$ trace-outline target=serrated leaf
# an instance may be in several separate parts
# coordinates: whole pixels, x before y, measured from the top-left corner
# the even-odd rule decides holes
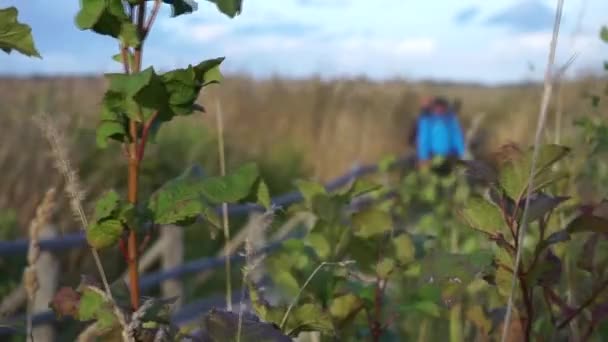
[[[241,13],[242,7],[242,0],[206,0],[216,4],[217,8],[223,13],[228,16],[232,18],[236,16]]]
[[[219,219],[209,211],[208,204],[218,204],[224,202],[232,203],[246,197],[257,179],[258,173],[256,164],[247,164],[233,173],[223,177],[215,177],[203,179],[188,177],[179,177],[168,182],[151,196],[148,206],[149,210],[153,213],[154,221],[159,224],[166,224],[179,223],[184,224],[191,223],[198,215],[202,214],[214,224],[219,224]]]
[[[296,306],[288,318],[286,323],[285,330],[286,334],[292,337],[297,337],[302,332],[306,332],[317,331],[323,334],[333,334],[334,329],[330,315],[322,309],[320,305],[308,303]]]
[[[170,187],[162,189],[153,196],[147,208],[153,213],[153,219],[156,224],[181,224],[186,225],[192,222],[200,214],[207,212],[201,196],[201,194],[191,187],[195,185],[190,181],[185,181],[178,184],[173,184]]]
[[[533,150],[529,149],[527,152],[521,152],[516,150],[512,150],[506,162],[500,167],[498,180],[501,186],[509,197],[514,200],[519,200],[522,195],[524,195],[529,181]],[[534,191],[538,190],[554,181],[553,176],[560,178],[562,175],[558,174],[554,174],[550,167],[563,158],[570,152],[569,148],[560,145],[548,144],[540,147],[534,175]]]
[[[94,220],[98,222],[107,218],[111,216],[118,208],[120,201],[120,196],[115,190],[111,190],[106,192],[97,200],[95,208],[94,216]]]
[[[96,222],[91,224],[86,231],[86,236],[88,244],[95,249],[103,249],[115,245],[121,237],[124,228],[122,223],[118,220],[113,219],[109,219],[101,222]]]
[[[352,316],[357,312],[362,309],[363,305],[362,300],[353,294],[350,293],[345,295],[340,296],[333,299],[330,306],[330,313],[335,319],[342,320],[346,319]]]
[[[309,206],[311,206],[314,197],[320,194],[325,195],[327,194],[326,190],[324,186],[318,183],[304,180],[296,180],[295,184]]]
[[[81,0],[81,8],[77,15],[75,20],[76,26],[82,30],[91,30],[99,34],[110,36],[116,38],[120,37],[123,31],[123,27],[133,25],[125,11],[122,0]],[[130,27],[124,30],[131,31]],[[125,36],[129,36],[127,32]],[[129,39],[133,38],[131,35]]]
[[[478,196],[473,196],[467,200],[461,213],[463,218],[468,225],[475,229],[490,235],[494,235],[501,232],[501,231],[506,225],[504,221],[502,212],[497,206]]]
[[[89,29],[93,27],[100,19],[106,8],[106,0],[86,0],[88,1],[81,0],[81,8],[77,15],[75,20],[78,28],[83,29]]]
[[[113,312],[111,304],[107,302],[101,293],[101,291],[96,291],[88,287],[83,290],[78,310],[77,320],[83,321],[96,320],[98,326],[102,331],[113,328],[119,322]]]
[[[116,140],[121,142],[125,141],[126,134],[126,130],[123,124],[117,121],[102,121],[99,125],[96,132],[96,143],[99,148],[106,148],[108,144],[108,140],[111,139]]]
[[[240,167],[235,171],[223,177],[211,177],[204,180],[200,183],[200,191],[205,198],[212,203],[218,204],[226,202],[231,203],[238,201],[246,197],[251,191],[252,187],[258,178],[259,171],[256,163],[247,163]]]
[[[410,237],[405,234],[401,234],[393,239],[392,242],[395,250],[395,254],[400,263],[407,264],[414,261],[416,249]]]
[[[393,271],[395,267],[395,262],[393,259],[389,258],[383,258],[376,266],[376,273],[381,279],[385,279],[389,277],[389,276]]]
[[[320,233],[310,233],[307,237],[307,244],[311,246],[321,260],[325,260],[331,255],[332,249],[328,241],[324,235]]]
[[[392,230],[392,219],[389,213],[372,207],[356,213],[352,215],[352,221],[355,235],[362,238],[368,238],[374,236],[383,234]]]
[[[0,48],[7,53],[10,53],[13,49],[27,56],[42,58],[35,46],[31,32],[31,29],[28,25],[20,23],[17,19],[18,15],[18,10],[13,6],[4,9],[0,9]]]
[[[295,277],[289,270],[285,270],[281,269],[276,271],[271,275],[273,282],[277,285],[289,295],[296,295],[300,289],[300,285]]]
[[[263,180],[259,182],[257,193],[257,200],[259,204],[261,204],[264,208],[269,209],[271,208],[271,200],[268,188],[266,184]]]
[[[199,107],[195,102],[202,88],[211,84],[220,82],[222,78],[219,67],[225,58],[221,57],[204,61],[195,66],[190,65],[186,68],[173,70],[161,75],[162,80],[168,94],[168,101],[171,111],[171,115],[189,115]]]

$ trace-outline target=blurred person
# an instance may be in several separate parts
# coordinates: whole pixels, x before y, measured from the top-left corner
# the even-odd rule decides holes
[[[430,115],[432,110],[433,98],[429,96],[423,96],[420,102],[420,109],[417,117],[415,122],[419,122],[422,117],[425,116]],[[408,141],[410,145],[415,145],[417,140],[418,123],[412,125],[412,129],[411,129]]]
[[[465,149],[464,135],[458,118],[455,112],[451,109],[447,100],[443,98],[436,98],[431,105],[431,111],[429,115],[421,116],[418,121],[417,127],[416,146],[416,153],[419,166],[424,167],[433,166],[433,170],[441,174],[446,174],[450,172],[455,161],[464,157]],[[438,165],[434,165],[433,160],[439,159]]]

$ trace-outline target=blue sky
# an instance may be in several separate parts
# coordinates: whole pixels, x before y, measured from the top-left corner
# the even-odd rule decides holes
[[[546,61],[556,0],[255,0],[244,0],[243,14],[232,20],[216,12],[213,5],[204,0],[200,0],[198,12],[177,18],[169,18],[169,7],[163,10],[147,43],[144,63],[162,69],[182,66],[208,58],[226,56],[224,67],[226,73],[242,72],[257,77],[281,76],[301,78],[321,74],[327,77],[347,77],[364,75],[373,79],[404,78],[487,82],[492,83],[541,78]],[[20,9],[20,20],[30,23],[43,60],[29,59],[16,54],[0,55],[0,74],[60,74],[109,72],[121,70],[109,57],[116,51],[116,44],[111,38],[77,30],[72,21],[78,9],[77,0],[0,0],[0,7],[15,5]],[[602,44],[598,37],[599,26],[608,24],[608,0],[565,0],[566,4],[557,62],[565,62],[574,52],[579,54],[571,73],[599,71],[603,60],[608,58],[608,44]]]

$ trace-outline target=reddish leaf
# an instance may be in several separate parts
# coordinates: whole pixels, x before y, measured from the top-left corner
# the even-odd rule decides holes
[[[55,295],[52,300],[49,304],[50,308],[60,317],[67,316],[77,316],[80,300],[80,294],[73,289],[69,287],[62,287]]]

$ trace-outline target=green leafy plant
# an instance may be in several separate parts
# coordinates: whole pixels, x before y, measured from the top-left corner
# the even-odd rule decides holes
[[[219,203],[234,203],[246,197],[260,175],[256,164],[247,164],[228,176],[204,178],[198,177],[188,171],[165,184],[147,197],[141,196],[138,185],[140,166],[144,158],[146,145],[152,141],[163,124],[178,116],[185,116],[205,109],[195,102],[203,88],[221,81],[220,65],[225,58],[216,58],[183,68],[159,73],[151,66],[144,69],[142,64],[144,45],[163,3],[171,6],[173,18],[197,10],[196,2],[188,0],[83,0],[75,20],[76,27],[118,40],[119,53],[112,57],[123,65],[123,73],[106,74],[109,86],[103,97],[97,135],[97,145],[104,149],[110,140],[121,143],[124,148],[128,171],[128,189],[126,197],[112,189],[99,196],[92,219],[86,228],[86,240],[95,251],[119,244],[129,271],[128,286],[118,282],[105,292],[96,284],[81,284],[77,290],[65,288],[58,292],[51,306],[58,314],[72,316],[78,320],[95,322],[96,333],[106,339],[121,338],[126,341],[145,340],[147,335],[160,340],[177,338],[177,331],[169,325],[168,306],[171,301],[142,298],[139,287],[138,260],[141,238],[150,234],[148,226],[172,224],[189,225],[202,215],[210,224],[219,225],[214,209]],[[17,9],[12,7],[0,11],[0,47],[9,54],[13,49],[25,55],[39,57],[29,27],[17,21]],[[219,10],[233,18],[240,13],[243,2],[239,0],[213,0]]]
[[[7,53],[10,53],[14,50],[24,55],[28,56],[42,58],[35,46],[31,32],[31,28],[27,25],[19,22],[17,18],[18,16],[18,10],[14,7],[9,7],[4,9],[0,9],[0,49]]]
[[[535,187],[532,191],[527,219],[530,226],[530,237],[524,241],[524,246],[518,246],[520,230],[523,224],[522,215],[528,183],[527,178],[532,151],[523,151],[514,146],[507,146],[501,151],[499,167],[491,172],[488,166],[482,170],[479,165],[469,165],[468,171],[483,180],[485,195],[475,195],[466,202],[461,211],[461,217],[469,226],[485,236],[495,244],[493,270],[485,279],[496,288],[499,295],[505,302],[509,295],[514,266],[516,249],[522,248],[524,257],[517,278],[519,293],[516,299],[516,312],[522,332],[521,338],[527,340],[538,337],[550,338],[565,334],[564,330],[573,319],[578,318],[588,337],[596,327],[597,320],[582,317],[581,313],[586,310],[598,310],[599,296],[606,296],[607,280],[595,266],[587,266],[587,274],[581,272],[578,282],[588,287],[586,292],[591,294],[577,307],[568,306],[564,292],[563,259],[566,253],[576,250],[576,243],[572,240],[575,235],[586,235],[589,241],[603,241],[602,235],[608,228],[608,220],[596,212],[596,207],[582,206],[576,210],[567,210],[570,197],[550,193],[568,175],[555,166],[570,154],[570,149],[559,145],[545,145],[540,148],[538,168],[534,176]],[[581,249],[581,263],[586,264],[597,257],[595,249]],[[565,211],[574,217],[562,227],[557,216]]]

